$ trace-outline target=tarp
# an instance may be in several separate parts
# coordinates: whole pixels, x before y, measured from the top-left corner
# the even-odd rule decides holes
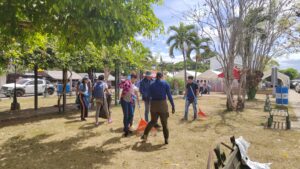
[[[233,75],[235,79],[240,79],[240,70],[239,69],[235,67],[233,70]],[[225,77],[224,72],[221,73],[217,76],[220,78],[224,78]]]
[[[249,169],[270,169],[270,167],[271,163],[260,163],[251,161],[248,155],[247,156],[249,145],[250,147],[250,142],[249,144],[246,140],[245,141],[243,137],[239,137],[239,138],[235,140],[236,143],[240,151],[241,156],[243,163],[244,164],[245,164],[249,167],[251,168]]]

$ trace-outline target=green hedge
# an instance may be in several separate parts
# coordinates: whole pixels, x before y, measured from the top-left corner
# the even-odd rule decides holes
[[[168,77],[167,79],[166,77],[166,80],[170,85],[172,93],[173,94],[182,94],[185,88],[184,85],[184,80],[182,79],[172,78]]]

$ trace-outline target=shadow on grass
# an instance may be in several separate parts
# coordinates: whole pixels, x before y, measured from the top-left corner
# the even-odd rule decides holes
[[[137,142],[133,145],[132,150],[140,152],[151,152],[158,151],[162,150],[167,149],[165,144],[153,145],[150,143],[145,143]]]
[[[102,147],[113,144],[120,144],[121,142],[121,138],[123,137],[115,137],[111,138],[103,143],[102,146]]]
[[[206,124],[200,124],[200,125],[193,128],[188,129],[193,132],[206,132],[210,127],[211,129],[211,125],[212,127],[214,123],[210,123]]]
[[[18,125],[28,123],[40,122],[40,121],[53,119],[64,118],[70,120],[74,119],[73,120],[74,121],[67,121],[66,123],[78,122],[75,119],[80,119],[80,112],[77,110],[69,110],[65,113],[61,113],[55,112],[47,114],[40,114],[36,113],[27,117],[12,119],[1,120],[0,124],[0,128],[16,125]],[[23,112],[18,112],[21,113]],[[76,116],[77,115],[79,116]]]
[[[98,127],[102,127],[100,126],[102,125],[106,122],[102,121],[100,123],[99,121],[99,126],[96,126],[94,122],[90,123],[86,123],[79,127],[80,130],[90,130]]]
[[[124,131],[123,132],[123,127],[120,127],[115,129],[111,128],[110,127],[110,132],[113,133],[123,133]]]
[[[47,135],[45,134],[36,136],[32,138],[25,138],[21,136],[12,137],[3,144],[0,150],[1,168],[12,168],[16,169],[31,168],[54,168],[58,169],[73,168],[95,168],[95,166],[107,166],[112,165],[111,159],[118,153],[123,150],[130,148],[130,146],[124,146],[117,148],[104,148],[105,145],[107,145],[120,142],[120,138],[118,137],[110,139],[100,146],[93,146],[82,148],[78,148],[81,142],[85,140],[95,136],[96,135],[90,132],[85,132],[73,137],[63,140],[58,140],[47,142],[47,139],[53,135]]]

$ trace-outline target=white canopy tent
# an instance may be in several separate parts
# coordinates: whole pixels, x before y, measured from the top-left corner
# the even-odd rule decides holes
[[[208,70],[204,72],[198,76],[197,75],[197,79],[201,80],[205,80],[206,81],[208,85],[210,85],[211,88],[210,88],[212,92],[222,92],[224,91],[224,87],[223,80],[222,78],[218,78],[218,76],[221,72],[213,70]]]
[[[206,80],[218,79],[218,75],[222,72],[212,70],[208,70],[206,71],[201,74],[197,76],[197,79]]]
[[[174,78],[180,79],[184,79],[184,70],[177,72],[174,76]],[[195,76],[195,71],[191,71],[187,70],[186,73],[187,71],[187,76]],[[198,76],[198,75],[202,74],[200,73],[202,72],[197,72],[197,78]]]
[[[62,71],[58,70],[59,71],[44,71],[43,74],[44,75],[49,77],[53,79],[54,80],[59,80],[59,81],[63,80]],[[71,79],[75,80],[79,80],[83,78],[78,74],[76,72],[72,71],[72,75]],[[70,77],[71,75],[70,71],[67,71],[67,77]]]
[[[282,82],[282,85],[285,86],[289,87],[290,85],[290,80],[289,76],[285,75],[286,74],[280,73],[278,70],[277,74],[278,80],[279,78]],[[270,70],[265,72],[264,71],[264,75],[262,79],[263,80],[264,80],[272,76],[272,71]]]
[[[77,73],[83,78],[84,77],[88,77],[88,73]],[[111,75],[109,75],[108,80],[109,81],[115,81],[115,77]],[[104,73],[98,73],[98,72],[94,74],[95,76],[96,79],[99,75],[104,75]]]

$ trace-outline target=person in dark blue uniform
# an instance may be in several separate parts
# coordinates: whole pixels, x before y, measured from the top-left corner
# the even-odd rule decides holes
[[[170,87],[168,83],[166,81],[162,80],[163,76],[163,74],[159,72],[158,72],[156,76],[156,80],[151,84],[149,90],[151,102],[150,103],[151,120],[148,124],[141,139],[145,142],[147,139],[148,135],[150,131],[157,123],[158,118],[160,118],[162,124],[164,137],[165,139],[165,144],[168,144],[169,132],[167,122],[168,124],[168,120],[169,114],[167,100],[167,96],[172,106],[172,112],[174,115],[175,111],[175,107],[173,99],[170,91]]]

